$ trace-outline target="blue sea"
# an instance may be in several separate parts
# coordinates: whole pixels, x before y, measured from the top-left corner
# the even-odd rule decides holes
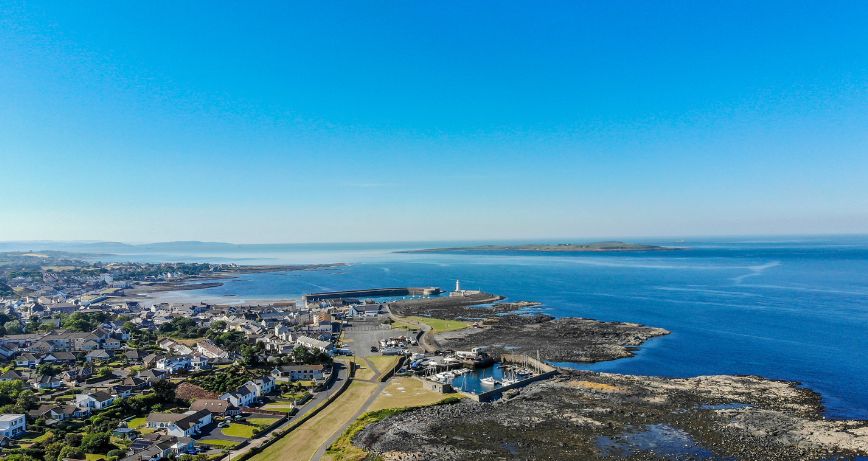
[[[192,259],[249,263],[348,262],[348,266],[324,270],[244,275],[219,287],[183,293],[188,297],[232,296],[238,298],[297,297],[306,292],[385,286],[439,286],[449,290],[459,278],[464,289],[479,289],[507,296],[511,300],[530,300],[544,302],[544,311],[555,316],[578,316],[603,320],[637,322],[670,330],[673,334],[647,342],[633,358],[576,367],[611,372],[680,377],[714,374],[747,374],[797,381],[821,394],[829,417],[868,419],[868,280],[868,237],[831,237],[733,239],[646,240],[641,242],[682,247],[681,251],[612,253],[517,253],[492,251],[485,254],[398,254],[393,250],[430,247],[432,243],[279,245],[161,255],[162,259]],[[141,259],[153,259],[155,255],[137,255]]]

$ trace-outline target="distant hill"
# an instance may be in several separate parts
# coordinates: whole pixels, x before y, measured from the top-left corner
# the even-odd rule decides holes
[[[453,252],[475,252],[498,251],[535,252],[610,252],[633,251],[665,251],[678,250],[678,248],[613,241],[580,244],[572,243],[546,244],[502,245],[487,245],[460,247],[449,247],[399,251],[399,253],[430,253]]]

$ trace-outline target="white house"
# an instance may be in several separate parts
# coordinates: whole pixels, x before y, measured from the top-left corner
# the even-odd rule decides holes
[[[257,399],[257,391],[252,382],[248,382],[236,389],[235,391],[222,394],[218,398],[222,400],[226,400],[236,407],[247,407]]]
[[[201,354],[209,358],[214,359],[227,359],[230,354],[215,344],[211,341],[206,339],[206,340],[201,341],[196,344],[197,351]]]
[[[272,392],[274,388],[275,382],[273,378],[269,376],[265,376],[248,383],[253,385],[256,390],[257,397],[261,397],[268,394]]]
[[[115,398],[110,394],[100,391],[83,394],[77,394],[75,398],[76,406],[83,408],[88,408],[96,410],[100,410],[106,408],[114,403]]]
[[[312,349],[316,349],[321,351],[326,352],[332,349],[333,345],[329,342],[316,339],[305,336],[301,336],[296,340],[296,344]]]
[[[184,413],[151,413],[147,418],[147,427],[157,429],[166,429],[168,434],[177,437],[191,437],[197,435],[202,428],[212,422],[212,413],[205,409],[196,411],[191,410]]]
[[[381,304],[359,304],[357,305],[352,305],[348,312],[348,316],[354,318],[364,318],[362,317],[374,318],[378,317],[382,310]]]
[[[324,379],[328,371],[328,367],[325,365],[288,365],[277,367],[271,371],[271,376],[285,381],[312,380],[316,381]]]
[[[206,370],[211,368],[210,361],[208,357],[202,354],[194,354],[190,359],[190,365],[194,370],[199,371]]]
[[[0,417],[0,435],[10,438],[14,438],[26,432],[26,418],[24,414],[2,414]]]
[[[191,362],[189,357],[165,357],[157,360],[154,369],[171,373],[175,373],[179,371],[189,369],[191,366]]]

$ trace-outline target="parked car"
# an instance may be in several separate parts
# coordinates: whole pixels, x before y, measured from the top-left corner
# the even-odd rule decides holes
[[[379,349],[375,346],[371,346],[370,351],[373,352],[377,352],[378,350]]]

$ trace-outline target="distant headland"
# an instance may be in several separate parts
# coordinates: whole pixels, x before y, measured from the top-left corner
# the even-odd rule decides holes
[[[397,253],[430,253],[453,252],[471,252],[504,251],[549,252],[610,252],[633,251],[670,251],[679,250],[680,248],[640,244],[617,241],[598,242],[579,244],[574,243],[544,244],[502,245],[484,245],[476,246],[435,248],[397,251]]]

